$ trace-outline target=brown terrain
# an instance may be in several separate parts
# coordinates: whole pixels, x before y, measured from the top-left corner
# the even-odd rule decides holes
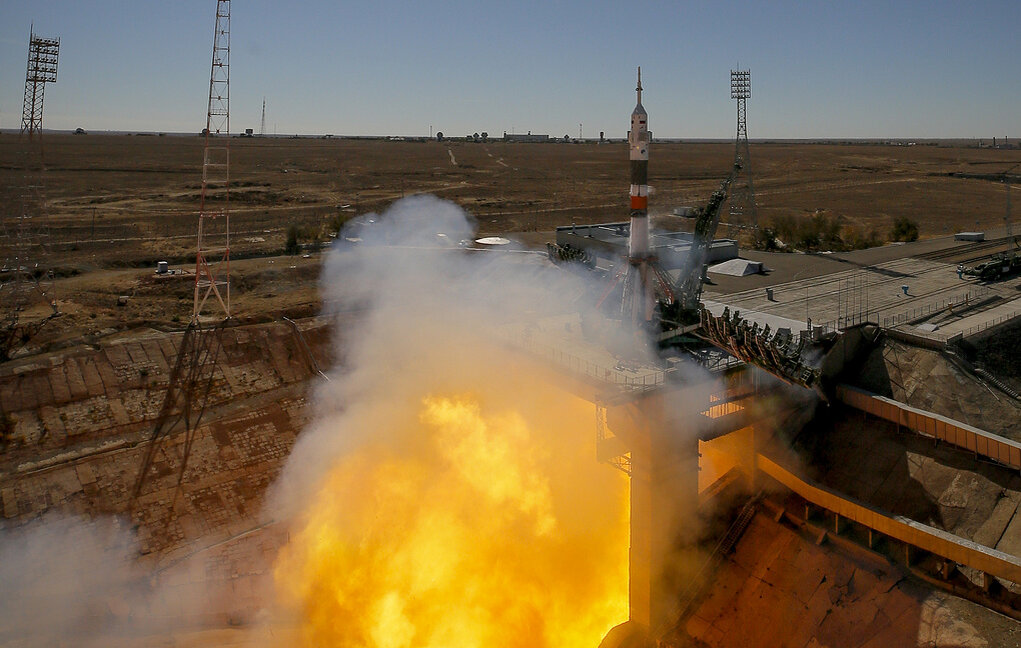
[[[329,321],[315,317],[322,307],[317,282],[323,246],[347,218],[384,208],[402,196],[426,192],[456,202],[476,218],[480,235],[499,234],[531,244],[551,239],[556,225],[624,220],[627,176],[623,143],[535,144],[298,139],[235,139],[231,141],[232,300],[237,325],[227,330],[185,472],[180,472],[187,435],[171,434],[152,461],[139,495],[133,498],[149,438],[161,408],[192,306],[194,251],[203,141],[195,136],[47,135],[39,203],[29,199],[33,230],[43,245],[32,248],[41,266],[54,272],[42,282],[61,313],[12,360],[0,365],[0,530],[16,530],[52,512],[94,518],[111,513],[129,519],[152,584],[179,601],[201,580],[205,597],[184,623],[154,641],[139,638],[137,645],[233,645],[230,627],[254,625],[285,531],[260,515],[265,494],[312,413],[313,392],[351,315]],[[684,628],[693,645],[1017,645],[1017,623],[913,580],[891,562],[859,549],[819,547],[804,531],[759,514]],[[922,238],[1000,226],[1005,212],[1004,189],[995,176],[1021,158],[1018,152],[960,147],[765,143],[752,145],[760,223],[787,216],[833,215],[845,226],[886,233],[898,216],[916,221]],[[650,182],[656,189],[653,213],[664,226],[689,227],[688,221],[669,215],[674,206],[702,204],[729,172],[733,145],[720,143],[659,143],[654,150]],[[933,382],[949,391],[962,380],[951,365],[899,344],[886,347],[885,355],[910,357],[890,373],[893,398],[931,408]],[[41,177],[25,171],[17,137],[0,135],[0,214],[10,234],[25,186]],[[995,394],[977,401],[962,393],[944,413],[996,431]],[[92,615],[120,623],[137,612],[98,595]],[[298,225],[307,256],[283,254],[287,229]],[[953,464],[941,456],[929,460],[921,447],[902,457],[896,447],[889,461]],[[169,635],[211,628],[225,634],[191,642]],[[1016,479],[993,494],[1018,506]],[[185,273],[157,278],[153,271],[158,259]],[[997,348],[982,346],[982,362],[996,369]],[[27,320],[46,311],[41,301],[23,315]],[[12,638],[0,627],[0,646]],[[798,641],[780,639],[789,628]]]
[[[318,309],[313,280],[318,263],[297,258],[271,259],[282,252],[288,226],[298,225],[303,244],[329,240],[341,222],[357,214],[382,209],[401,196],[427,192],[458,203],[476,218],[480,234],[513,234],[532,244],[551,239],[556,225],[624,220],[627,179],[624,143],[535,144],[255,138],[231,140],[231,216],[235,311],[243,318],[281,313],[310,314]],[[15,230],[14,216],[26,185],[38,186],[31,228],[45,245],[33,258],[57,274],[54,292],[64,317],[50,325],[41,340],[59,339],[147,322],[171,324],[188,313],[189,278],[154,280],[151,271],[158,259],[186,269],[193,263],[203,140],[198,136],[48,135],[44,143],[45,173],[25,172],[25,148],[14,135],[0,136],[0,193],[6,230]],[[1002,225],[1006,194],[995,178],[1020,158],[1015,151],[943,146],[913,146],[762,143],[753,145],[753,170],[761,224],[783,217],[822,214],[838,217],[842,227],[887,236],[894,218],[905,217],[917,222],[922,238]],[[676,205],[701,205],[729,172],[733,153],[730,143],[657,143],[651,167],[652,212],[665,227],[688,228],[689,221],[669,215]],[[116,306],[120,295],[132,296],[125,306]]]

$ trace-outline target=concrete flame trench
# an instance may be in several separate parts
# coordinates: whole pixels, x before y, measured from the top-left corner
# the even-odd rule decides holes
[[[1008,585],[1021,583],[1021,557],[901,515],[897,515],[804,477],[773,439],[775,431],[767,422],[785,419],[806,406],[803,401],[781,392],[797,388],[782,385],[750,365],[737,365],[717,372],[718,383],[710,392],[701,385],[665,382],[628,391],[616,386],[596,397],[592,375],[581,377],[561,365],[565,388],[596,404],[597,458],[627,473],[631,478],[629,572],[629,620],[626,629],[607,639],[605,646],[623,645],[634,634],[657,640],[675,629],[702,585],[707,557],[703,528],[710,501],[737,481],[743,481],[748,491],[755,493],[767,480],[799,496],[808,509],[822,510],[830,520],[828,533],[839,534],[851,523],[866,532],[870,549],[884,537],[903,547],[905,564],[910,565],[915,555],[930,555],[940,563],[940,574],[947,580],[958,566],[979,575],[986,592],[997,587],[997,579]],[[1021,444],[860,390],[840,386],[838,404],[977,455],[1000,466],[995,469],[1015,478],[1021,461]],[[709,443],[716,455],[725,455],[734,466],[700,488],[701,458]],[[730,533],[719,544],[734,543],[755,510],[741,512]]]

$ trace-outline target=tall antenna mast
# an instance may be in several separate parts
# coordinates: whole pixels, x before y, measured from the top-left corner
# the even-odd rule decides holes
[[[737,129],[735,143],[735,168],[740,168],[739,174],[734,179],[729,208],[730,222],[737,225],[749,226],[753,229],[757,228],[757,217],[750,159],[750,153],[747,130],[746,111],[746,101],[751,95],[750,70],[731,70],[731,98],[737,100]]]
[[[266,101],[264,96],[262,108],[262,115],[260,131],[260,136],[265,136],[266,116]]]
[[[30,45],[27,65],[21,134],[28,133],[29,139],[42,132],[44,93],[46,83],[56,82],[59,47],[59,39],[49,39],[35,36],[33,26],[30,31]]]
[[[230,140],[229,113],[230,6],[230,0],[217,0],[216,22],[213,45],[203,163],[198,230],[194,298],[192,321],[198,320],[211,295],[222,310],[225,319],[231,317],[229,273],[230,250],[229,239],[229,144]],[[218,208],[210,208],[209,204],[215,200],[219,203]]]

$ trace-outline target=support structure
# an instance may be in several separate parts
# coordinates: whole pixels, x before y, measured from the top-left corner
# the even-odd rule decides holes
[[[21,135],[28,135],[19,139],[15,157],[22,173],[19,186],[10,188],[10,199],[0,224],[0,362],[8,360],[28,343],[52,319],[60,315],[57,304],[49,292],[50,275],[41,259],[45,252],[43,208],[44,164],[42,142],[43,104],[45,84],[56,82],[59,40],[37,37],[32,29],[30,36]]]
[[[265,136],[266,112],[266,101],[264,97],[262,108],[262,113],[260,131],[260,136]]]
[[[747,110],[746,103],[751,94],[750,70],[731,70],[731,98],[737,101],[737,126],[735,144],[735,167],[741,170],[736,177],[731,192],[729,211],[730,223],[742,227],[758,228],[757,217],[750,159],[750,153],[747,130]]]
[[[36,36],[33,29],[30,33],[30,38],[21,129],[21,134],[27,133],[30,140],[37,135],[41,135],[43,122],[43,109],[45,84],[55,82],[57,78],[57,70],[59,47],[59,39],[49,39]]]
[[[197,244],[197,252],[192,320],[199,319],[208,300],[212,297],[225,319],[230,317],[230,296],[229,151],[230,132],[229,115],[230,0],[217,0],[216,22],[213,44],[204,150]]]
[[[229,270],[230,252],[229,201],[229,90],[230,0],[217,0],[216,21],[212,53],[199,215],[193,311],[191,319],[180,344],[163,403],[155,420],[134,490],[135,501],[142,494],[148,478],[152,476],[154,459],[161,450],[166,451],[172,438],[183,432],[176,495],[183,483],[191,448],[206,406],[217,382],[217,371],[224,331],[231,321]],[[203,314],[208,301],[213,302],[222,317]],[[203,319],[215,322],[213,326],[204,326]]]

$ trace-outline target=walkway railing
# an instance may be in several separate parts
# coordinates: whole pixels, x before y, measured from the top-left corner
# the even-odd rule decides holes
[[[905,517],[889,514],[798,476],[761,454],[756,457],[759,469],[807,501],[882,534],[959,564],[968,566],[990,575],[1021,585],[1021,558],[976,543],[940,529],[935,528]]]
[[[519,336],[510,341],[515,345],[521,347],[540,358],[568,371],[604,382],[614,384],[628,390],[642,390],[656,388],[665,382],[665,371],[661,369],[651,369],[642,365],[635,365],[622,361],[613,366],[594,362],[566,352],[561,349],[537,341],[531,337]]]
[[[899,425],[921,434],[935,438],[1016,470],[1021,470],[1021,443],[1016,442],[958,421],[916,408],[897,401],[846,385],[838,385],[837,398],[844,403],[856,409]]]

